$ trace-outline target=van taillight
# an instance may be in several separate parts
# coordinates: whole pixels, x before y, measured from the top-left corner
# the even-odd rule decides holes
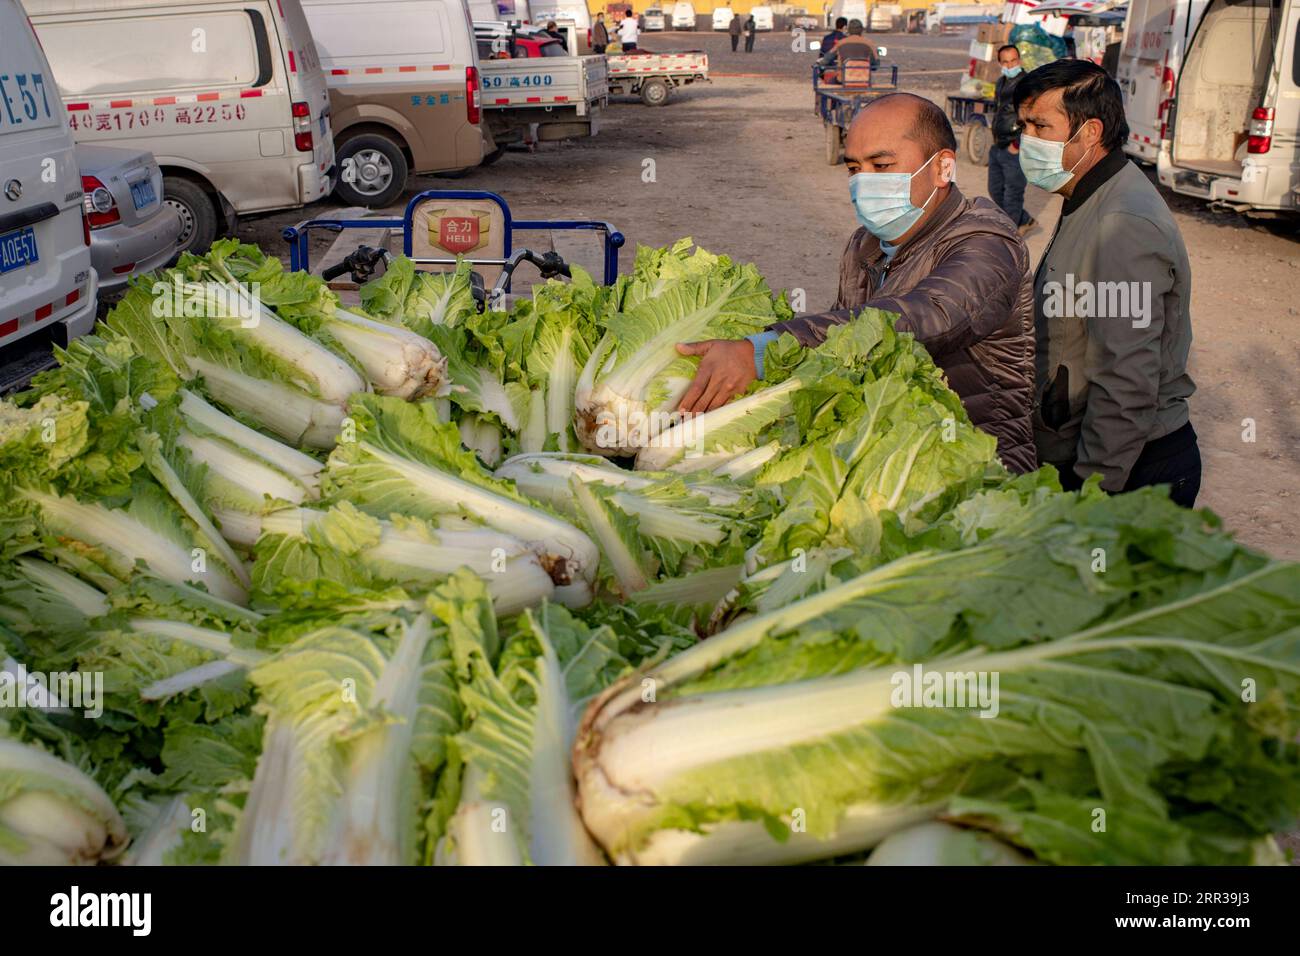
[[[968,71],[968,74],[971,78],[976,76],[977,65],[979,61],[975,58],[971,58]]]
[[[91,243],[91,231],[87,215],[83,206],[82,212],[83,234],[83,241],[85,246],[89,247]]]
[[[81,177],[84,195],[83,210],[89,229],[96,229],[119,222],[121,217],[115,200],[111,193],[96,177],[84,175]]]
[[[295,148],[302,152],[312,152],[314,148],[310,107],[307,102],[293,102],[291,106],[293,121]]]
[[[1175,89],[1175,76],[1172,70],[1167,66],[1163,69],[1162,80],[1162,86],[1165,99],[1168,100],[1173,98]]]
[[[480,123],[481,117],[480,89],[478,73],[476,67],[467,67],[465,79],[466,101],[467,119],[469,123],[476,125]]]
[[[1247,149],[1248,154],[1260,154],[1267,153],[1271,149],[1274,115],[1274,108],[1257,107],[1253,111],[1249,128],[1249,135]]]

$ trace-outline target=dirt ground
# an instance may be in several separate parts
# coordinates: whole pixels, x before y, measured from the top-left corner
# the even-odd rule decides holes
[[[788,34],[761,35],[754,55],[730,54],[725,35],[669,34],[645,36],[643,46],[656,50],[704,48],[710,53],[713,83],[680,89],[665,108],[651,108],[621,96],[602,114],[598,136],[506,155],[497,163],[454,179],[419,177],[412,187],[486,189],[503,195],[517,218],[598,218],[610,221],[628,237],[620,265],[629,268],[635,244],[659,246],[688,235],[705,248],[756,263],[774,289],[803,289],[809,310],[829,306],[833,300],[840,250],[856,225],[847,194],[845,168],[825,164],[822,125],[813,112],[808,72],[812,56],[791,52]],[[1198,386],[1191,410],[1205,460],[1200,505],[1213,509],[1243,542],[1275,556],[1300,559],[1300,325],[1300,234],[1210,212],[1201,202],[1166,194],[1187,245],[1193,271],[1194,348],[1190,370]],[[956,87],[966,56],[966,38],[881,36],[889,61],[900,65],[900,86],[943,102],[943,93]],[[269,250],[286,251],[278,233],[284,225],[331,209],[322,205],[243,224],[239,235]],[[1026,205],[1043,226],[1028,238],[1036,263],[1059,216],[1060,199],[1030,187]],[[958,169],[958,186],[970,194],[984,195],[986,170],[963,162]],[[596,272],[600,260],[594,244],[584,265]]]

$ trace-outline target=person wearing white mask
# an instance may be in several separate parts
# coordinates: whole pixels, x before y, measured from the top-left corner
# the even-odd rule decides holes
[[[1121,149],[1128,135],[1121,90],[1102,68],[1086,60],[1058,60],[1028,73],[1014,91],[1022,130],[1019,158],[1029,183],[1064,196],[1060,221],[1034,277],[1036,344],[1035,440],[1040,460],[1058,468],[1064,488],[1077,488],[1092,475],[1101,475],[1101,488],[1113,494],[1155,484],[1168,485],[1173,501],[1191,508],[1200,489],[1201,457],[1187,402],[1195,387],[1187,371],[1192,335],[1190,312],[1191,270],[1181,234],[1163,198],[1142,171],[1129,162]]]
[[[807,346],[822,342],[830,325],[847,321],[866,307],[900,314],[895,327],[913,334],[927,348],[960,398],[974,423],[996,437],[1002,462],[1015,473],[1036,468],[1030,413],[1034,349],[1029,255],[1014,225],[990,199],[965,197],[955,185],[956,141],[946,113],[928,99],[907,93],[885,95],[860,111],[844,141],[849,198],[861,227],[851,235],[841,260],[838,295],[831,311],[801,315],[750,338],[678,344],[679,353],[702,357],[696,376],[679,406],[686,413],[704,412],[725,404],[763,376],[763,355],[768,344],[785,331]]]

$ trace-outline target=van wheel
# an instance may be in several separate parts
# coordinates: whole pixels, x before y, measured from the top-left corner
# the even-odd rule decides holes
[[[390,140],[380,135],[366,134],[347,140],[338,150],[337,161],[341,172],[335,192],[341,201],[351,206],[382,207],[392,204],[405,188],[408,172],[407,162],[399,147]]]
[[[505,153],[505,146],[498,146],[483,157],[481,165],[486,166],[492,165],[500,159]]]
[[[201,254],[207,251],[216,237],[217,231],[217,212],[209,195],[198,185],[187,179],[165,175],[163,203],[179,211],[182,221],[182,229],[178,238],[177,255],[184,252]]]
[[[641,85],[640,96],[644,104],[648,106],[663,106],[668,102],[671,92],[670,87],[663,79],[652,79]]]

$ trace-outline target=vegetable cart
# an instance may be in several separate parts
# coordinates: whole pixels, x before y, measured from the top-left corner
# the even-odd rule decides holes
[[[888,67],[888,82],[884,78],[885,66],[872,67],[868,60],[849,60],[838,67],[828,67],[815,63],[812,69],[815,111],[822,118],[825,134],[826,160],[829,165],[836,165],[842,161],[844,137],[851,122],[866,104],[879,97],[898,90],[898,65]],[[839,82],[832,81],[831,76],[838,78]]]
[[[963,93],[955,93],[947,95],[947,112],[954,125],[964,127],[961,136],[962,148],[969,160],[977,165],[986,166],[992,142],[991,121],[996,105],[994,99]]]
[[[618,253],[626,239],[610,222],[593,220],[515,220],[503,196],[488,191],[430,190],[413,195],[400,217],[323,218],[307,220],[286,228],[281,235],[290,247],[290,269],[311,271],[310,238],[314,229],[337,233],[353,232],[346,241],[341,235],[325,258],[319,273],[328,281],[350,272],[354,283],[363,282],[380,262],[397,249],[421,268],[436,271],[454,269],[459,258],[469,262],[482,283],[494,283],[494,292],[509,293],[512,272],[523,260],[535,264],[545,279],[555,275],[568,275],[568,265],[553,249],[539,254],[524,248],[516,249],[515,230],[542,230],[565,233],[600,232],[603,246],[603,283],[612,284],[618,276]]]

